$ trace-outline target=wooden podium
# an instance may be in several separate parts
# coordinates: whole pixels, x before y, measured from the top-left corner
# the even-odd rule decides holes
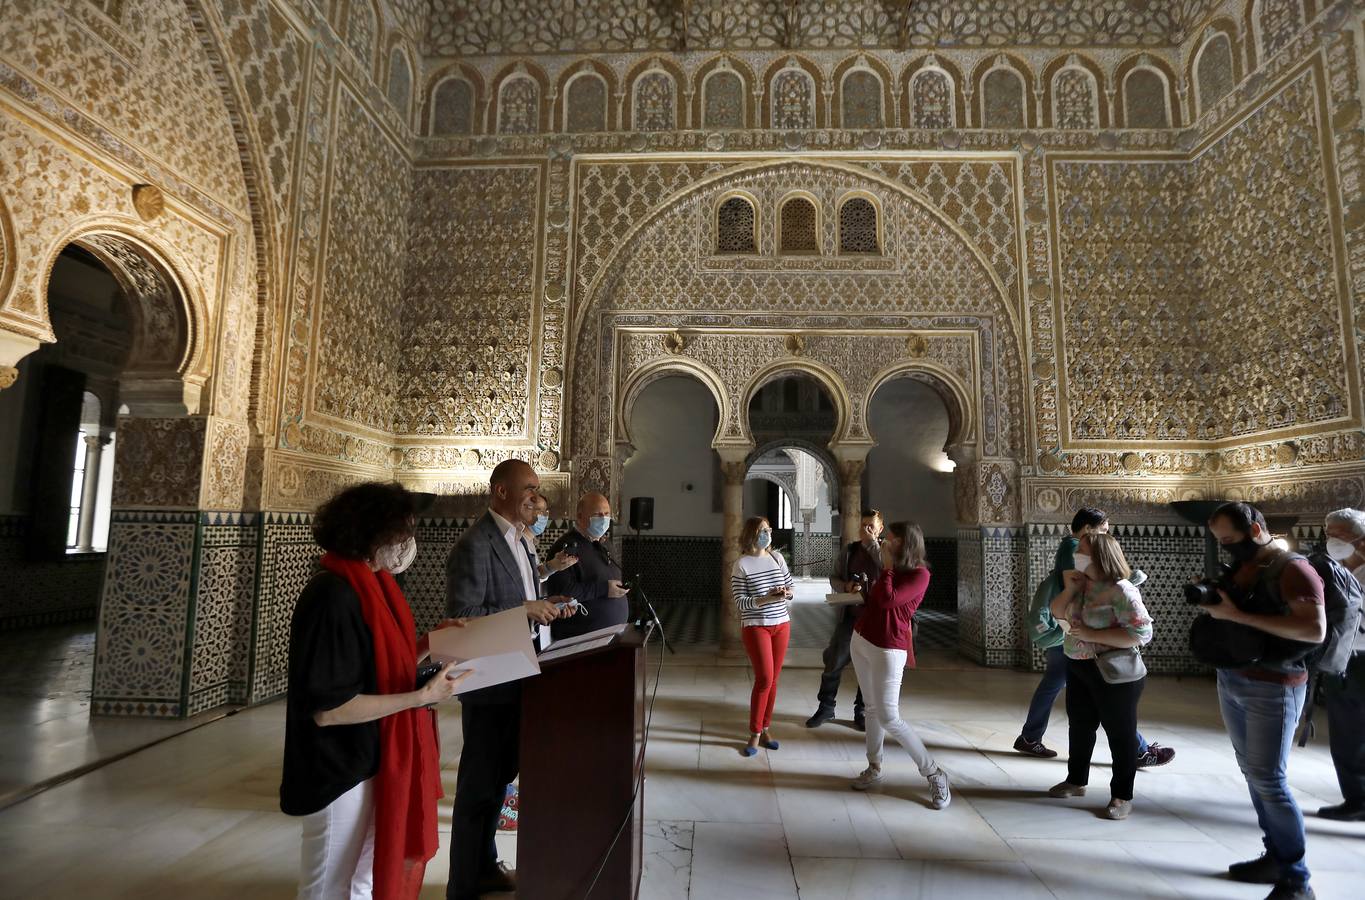
[[[644,790],[642,750],[645,720],[645,634],[629,625],[610,645],[542,663],[541,674],[523,681],[517,856],[518,900],[620,900],[637,897],[642,865]],[[619,828],[620,834],[590,895],[587,890]],[[632,802],[638,778],[641,789]]]

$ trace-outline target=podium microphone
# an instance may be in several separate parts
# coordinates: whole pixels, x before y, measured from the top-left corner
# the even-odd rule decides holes
[[[662,621],[656,609],[648,597],[642,586],[642,573],[637,573],[630,585],[631,589],[636,592],[646,608],[652,626],[657,626],[657,630],[666,649],[671,654],[675,654],[676,650],[668,640]],[[634,529],[638,547],[640,538],[640,530],[638,524]]]

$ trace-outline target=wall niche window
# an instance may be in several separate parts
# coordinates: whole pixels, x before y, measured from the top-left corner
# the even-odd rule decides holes
[[[780,253],[785,254],[800,254],[813,255],[819,253],[817,214],[816,206],[808,199],[803,197],[793,197],[783,203],[780,214]]]
[[[877,254],[881,252],[876,208],[870,200],[862,197],[853,197],[846,200],[839,208],[839,254]]]
[[[717,210],[716,219],[716,254],[741,254],[757,252],[756,229],[757,222],[755,208],[750,201],[742,197],[730,197],[722,202]]]

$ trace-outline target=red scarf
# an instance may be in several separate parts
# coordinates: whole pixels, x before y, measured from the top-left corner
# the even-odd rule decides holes
[[[415,900],[420,890],[426,865],[438,849],[436,802],[442,795],[439,773],[439,754],[435,714],[420,707],[402,711],[379,719],[380,746],[379,769],[374,782],[374,831],[373,896],[376,900]],[[416,666],[416,633],[409,605],[389,571],[372,571],[368,564],[327,553],[322,560],[323,567],[345,578],[360,598],[363,617],[372,634],[378,694],[406,693],[414,690]]]

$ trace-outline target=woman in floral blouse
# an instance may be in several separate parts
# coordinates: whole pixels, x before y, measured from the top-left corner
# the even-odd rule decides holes
[[[1113,758],[1110,801],[1105,814],[1112,819],[1124,819],[1130,814],[1137,760],[1137,707],[1146,679],[1111,685],[1102,677],[1095,657],[1114,649],[1141,647],[1152,639],[1152,622],[1137,589],[1128,581],[1132,572],[1116,539],[1107,534],[1092,535],[1091,564],[1085,572],[1070,570],[1063,573],[1065,588],[1052,602],[1052,613],[1066,632],[1064,651],[1068,659],[1066,702],[1070,745],[1067,780],[1049,789],[1053,797],[1083,796],[1099,725],[1104,726]]]

